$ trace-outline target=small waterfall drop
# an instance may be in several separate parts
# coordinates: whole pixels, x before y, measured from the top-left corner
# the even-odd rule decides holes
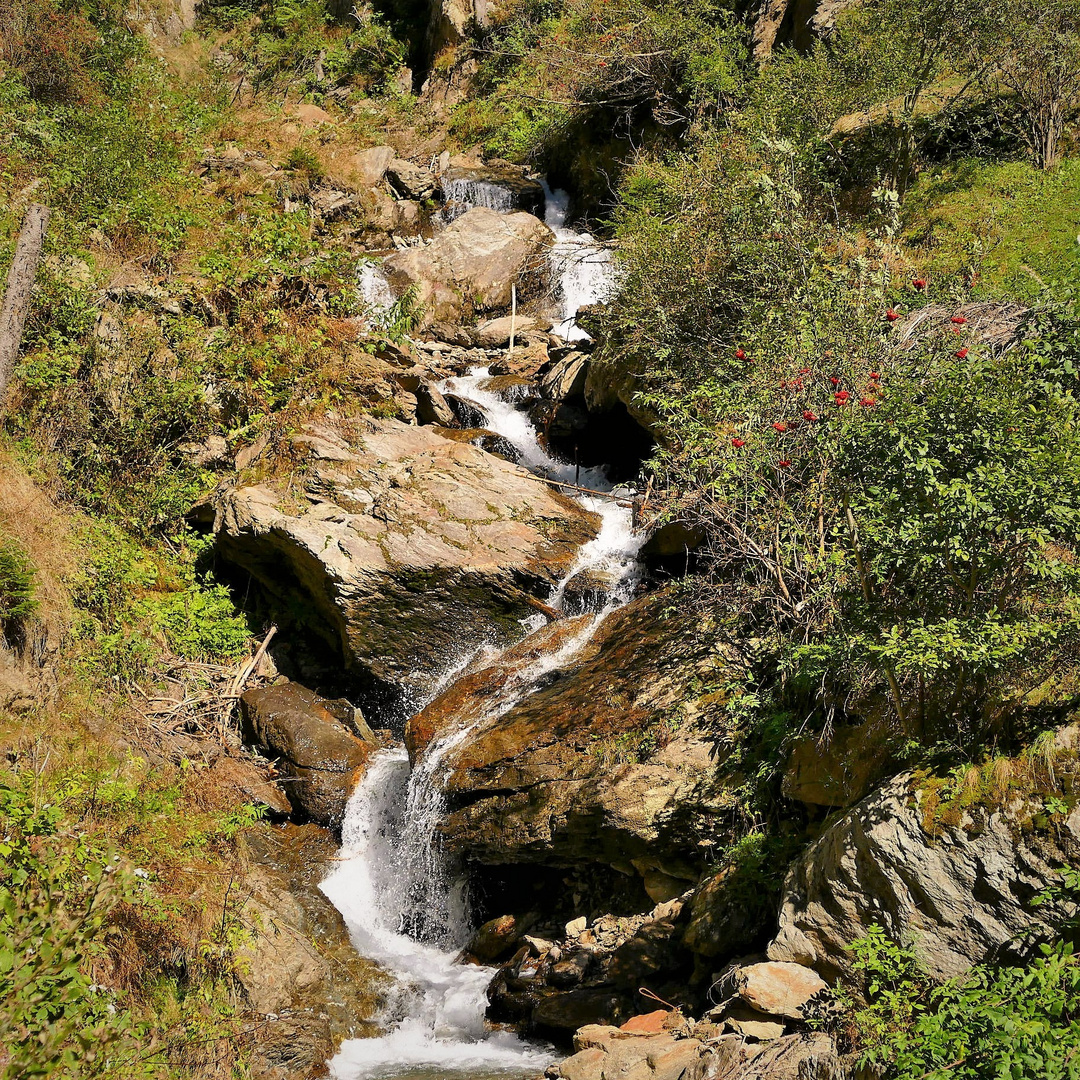
[[[395,298],[389,282],[380,266],[376,263],[364,260],[357,268],[357,292],[371,319],[376,322],[386,315],[395,302]]]
[[[587,333],[576,324],[576,315],[578,308],[610,299],[617,283],[616,269],[611,249],[597,241],[591,234],[566,227],[570,196],[561,189],[552,190],[544,180],[545,202],[545,223],[555,232],[555,243],[549,254],[552,276],[557,281],[556,298],[560,305],[560,319],[551,331],[569,341],[587,338]]]
[[[485,180],[459,178],[443,182],[442,188],[445,204],[443,215],[446,222],[451,222],[469,210],[478,207],[485,207],[501,213],[510,213],[514,207],[514,194],[508,187]]]

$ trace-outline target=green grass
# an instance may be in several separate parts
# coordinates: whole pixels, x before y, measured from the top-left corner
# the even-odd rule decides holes
[[[1043,286],[1080,276],[1080,159],[1070,159],[1051,172],[1042,172],[1023,162],[989,164],[970,160],[921,178],[908,196],[905,213],[908,224],[905,238],[918,251],[925,252],[927,269],[934,275],[956,274],[975,267],[980,273],[974,290],[984,296],[1034,300],[1043,292]]]

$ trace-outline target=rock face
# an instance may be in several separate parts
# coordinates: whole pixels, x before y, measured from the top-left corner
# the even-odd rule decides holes
[[[718,695],[694,696],[694,682],[718,681],[739,662],[734,650],[716,646],[690,616],[664,616],[666,597],[653,594],[608,615],[587,644],[559,666],[550,683],[479,729],[446,756],[451,811],[442,826],[450,847],[489,865],[529,862],[560,866],[599,862],[629,874],[659,871],[670,878],[696,881],[700,839],[706,839],[719,822],[724,782],[708,731],[710,710],[723,707]]]
[[[912,943],[929,971],[937,977],[952,977],[985,960],[1014,958],[1023,945],[1017,940],[1025,931],[1048,936],[1064,911],[1055,904],[1032,908],[1029,900],[1056,879],[1056,868],[1080,860],[1080,807],[1061,823],[1043,831],[1031,828],[1031,819],[1042,807],[1018,804],[999,810],[969,809],[960,825],[942,826],[936,839],[926,835],[916,779],[908,773],[896,778],[856,806],[812,844],[790,870],[785,885],[778,934],[767,950],[771,959],[807,964],[828,979],[853,978],[851,944],[875,922],[895,939]]]
[[[326,700],[298,684],[289,683],[247,691],[241,698],[244,738],[268,757],[276,760],[281,781],[293,806],[309,819],[323,825],[340,825],[349,795],[362,775],[370,754],[377,748],[377,742],[362,718],[355,720],[356,711],[348,702]]]
[[[459,320],[467,308],[483,312],[510,306],[512,285],[516,283],[521,300],[540,289],[546,269],[544,253],[554,242],[552,231],[537,218],[524,212],[504,214],[478,206],[458,218],[429,244],[400,252],[384,260],[383,269],[399,293],[415,286],[418,300],[423,306],[425,323]]]
[[[486,643],[504,644],[521,634],[519,620],[535,612],[535,597],[544,597],[570,566],[580,545],[597,534],[597,518],[517,467],[474,446],[443,438],[434,427],[409,427],[397,421],[364,422],[363,433],[349,437],[327,424],[308,427],[293,439],[292,451],[303,463],[292,479],[301,483],[288,497],[270,482],[220,491],[216,496],[214,529],[220,556],[250,573],[285,617],[290,609],[308,630],[317,632],[362,693],[401,695],[412,688],[423,690],[451,657],[470,653]]]
[[[790,45],[802,51],[809,49],[814,39],[823,35],[833,28],[839,13],[854,0],[760,0],[752,23],[752,49],[755,60],[766,61],[774,49],[782,45]]]
[[[374,964],[357,956],[341,917],[317,887],[337,847],[328,832],[314,825],[258,829],[245,834],[244,846],[250,864],[243,881],[245,899],[239,916],[248,938],[238,951],[237,977],[247,1006],[258,1018],[252,1041],[252,1074],[255,1080],[300,1080],[325,1074],[325,1063],[342,1039],[376,1034],[377,996],[386,979]]]

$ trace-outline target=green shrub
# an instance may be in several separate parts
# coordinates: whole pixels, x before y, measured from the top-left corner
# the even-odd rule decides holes
[[[17,624],[33,615],[37,608],[35,596],[35,569],[24,551],[13,541],[0,536],[0,631]]]
[[[137,614],[144,614],[154,628],[163,633],[171,649],[180,657],[198,661],[234,662],[247,655],[251,634],[246,620],[237,614],[235,605],[227,588],[219,584],[196,582],[183,590],[143,601],[135,610]]]
[[[1080,957],[1075,956],[1071,944],[1063,942],[1041,946],[1038,956],[1025,966],[976,966],[968,975],[937,984],[929,978],[912,948],[894,943],[879,926],[872,926],[865,937],[854,943],[855,968],[865,983],[867,1003],[852,1010],[861,1053],[859,1062],[891,1080],[1073,1080],[1080,1074]]]

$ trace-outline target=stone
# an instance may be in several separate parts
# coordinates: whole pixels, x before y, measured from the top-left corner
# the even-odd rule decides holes
[[[582,618],[555,620],[499,654],[491,664],[481,660],[465,668],[444,692],[407,721],[405,732],[405,744],[414,763],[419,758],[434,739],[480,719],[487,710],[501,708],[504,691],[517,680],[527,676],[537,662],[545,656],[556,652],[586,628],[589,620]],[[588,923],[583,920],[577,920],[583,930]]]
[[[666,1052],[650,1054],[647,1058],[651,1071],[651,1080],[685,1080],[701,1058],[702,1045],[694,1039],[683,1039]]]
[[[567,938],[575,938],[583,932],[588,927],[588,919],[584,916],[573,919],[565,925],[565,933]]]
[[[480,724],[446,755],[448,810],[441,829],[450,849],[478,862],[500,865],[534,862],[565,866],[579,863],[626,867],[635,858],[674,877],[694,877],[705,850],[697,847],[700,836],[714,828],[724,796],[723,769],[715,754],[708,717],[723,710],[723,695],[704,694],[699,686],[723,682],[723,672],[737,662],[737,652],[701,633],[695,615],[662,617],[667,602],[662,593],[638,599],[606,616],[586,643],[560,663],[558,677],[489,722]],[[673,707],[681,716],[671,732],[653,742],[648,734],[669,723]],[[494,688],[503,677],[495,666],[489,675]],[[471,692],[481,701],[486,696],[481,681]]]
[[[542,376],[539,386],[542,394],[550,400],[559,401],[583,395],[587,377],[589,358],[585,353],[572,351],[554,362],[548,372]]]
[[[522,921],[512,915],[503,915],[487,921],[476,931],[466,949],[467,953],[482,963],[491,963],[503,956],[521,940],[523,931]]]
[[[387,164],[385,175],[396,191],[402,196],[408,199],[423,200],[433,196],[435,189],[435,177],[430,171],[403,159],[395,158]]]
[[[879,724],[868,722],[861,725],[836,727],[827,740],[807,737],[795,740],[783,777],[781,790],[783,797],[812,806],[848,807],[866,795],[872,784],[886,774],[893,760],[890,733]]]
[[[527,175],[524,169],[515,166],[490,164],[476,166],[455,164],[441,171],[440,185],[443,196],[451,209],[455,209],[454,202],[471,201],[473,205],[484,205],[506,212],[512,210],[523,210],[543,219],[546,201],[543,184]]]
[[[291,115],[296,120],[302,125],[308,127],[316,127],[326,125],[334,125],[336,122],[333,116],[321,108],[311,103],[301,103],[295,107]]]
[[[971,808],[957,825],[941,823],[934,838],[924,830],[922,798],[916,776],[902,773],[855,806],[816,840],[792,866],[784,883],[778,933],[767,949],[769,959],[811,966],[827,980],[857,980],[850,944],[876,922],[896,941],[910,941],[932,977],[943,979],[961,975],[977,963],[1023,960],[1035,940],[1047,940],[1074,906],[1062,901],[1032,908],[1029,900],[1059,879],[1056,868],[1080,862],[1080,807],[1052,830],[1036,830],[1024,825],[1042,811],[1041,800],[1017,800],[1002,809]]]
[[[662,1033],[665,1029],[665,1024],[668,1014],[667,1010],[663,1009],[644,1014],[640,1014],[631,1018],[620,1026],[619,1030],[634,1034],[653,1035]]]
[[[244,740],[276,762],[281,781],[294,808],[311,820],[324,825],[338,825],[343,820],[346,803],[376,745],[356,737],[341,719],[342,712],[352,710],[348,703],[329,701],[294,682],[247,691],[240,697]]]
[[[217,788],[235,792],[235,803],[249,803],[261,808],[271,818],[285,818],[291,815],[293,809],[289,800],[280,787],[266,776],[264,772],[252,761],[239,758],[222,756],[213,763],[207,774]]]
[[[280,488],[273,482],[220,488],[213,497],[215,546],[221,559],[248,572],[278,617],[282,642],[306,636],[318,642],[338,678],[344,673],[356,681],[357,700],[377,700],[381,708],[428,686],[454,657],[465,658],[486,644],[507,645],[521,634],[520,619],[535,614],[537,598],[546,597],[572,564],[580,545],[597,534],[598,517],[515,466],[474,446],[441,437],[433,426],[415,427],[393,420],[358,420],[352,425],[327,419],[302,425],[290,442],[291,480]]]
[[[538,1002],[532,1012],[532,1028],[538,1032],[553,1031],[565,1033],[611,1018],[621,1020],[627,1010],[620,996],[607,988],[574,990],[545,997]]]
[[[183,310],[179,300],[171,296],[162,286],[152,283],[139,266],[135,264],[125,264],[113,277],[106,286],[105,293],[108,298],[122,304],[130,303],[160,314],[181,315]]]
[[[551,230],[534,216],[521,212],[503,215],[486,208],[475,208],[460,217],[435,237],[431,243],[396,253],[385,260],[382,268],[398,293],[415,286],[419,303],[423,304],[425,322],[460,321],[467,308],[483,312],[504,308],[510,304],[512,287],[516,282],[521,300],[540,291],[547,262],[541,257],[554,240]]]
[[[705,539],[705,531],[700,527],[676,521],[665,524],[654,532],[642,549],[642,555],[647,558],[661,558],[684,555],[697,549]]]
[[[456,422],[456,417],[446,399],[436,387],[429,382],[421,380],[416,388],[417,406],[416,414],[418,423],[423,424],[437,424],[447,427],[453,426]]]
[[[603,1064],[607,1056],[604,1050],[596,1048],[590,1048],[578,1052],[560,1063],[557,1068],[557,1075],[565,1080],[601,1080]]]
[[[375,188],[383,182],[390,164],[397,156],[390,146],[375,146],[354,154],[347,166],[347,177],[354,180],[358,187],[365,189]]]
[[[802,1019],[804,1006],[814,996],[827,988],[826,982],[812,970],[794,963],[774,962],[765,962],[747,966],[740,969],[736,977],[736,985],[739,996],[748,1005],[759,1012],[796,1020]]]
[[[387,980],[374,963],[357,956],[341,916],[318,888],[338,847],[331,833],[315,824],[247,829],[239,839],[245,855],[243,876],[236,893],[244,898],[238,917],[248,936],[238,950],[235,974],[244,1003],[258,1015],[258,1036],[252,1047],[251,1075],[259,1080],[306,1080],[323,1074],[325,1062],[343,1038],[375,1034],[378,997]]]
[[[486,321],[471,331],[471,340],[478,347],[488,349],[501,349],[509,346],[512,329],[517,343],[521,343],[530,332],[535,332],[540,326],[539,320],[528,316],[519,315],[515,317],[509,315]]]
[[[774,49],[782,45],[788,45],[805,52],[811,47],[814,39],[820,37],[835,25],[837,15],[852,4],[852,0],[763,0],[757,7],[752,26],[751,47],[754,59],[760,63],[768,59]]]

